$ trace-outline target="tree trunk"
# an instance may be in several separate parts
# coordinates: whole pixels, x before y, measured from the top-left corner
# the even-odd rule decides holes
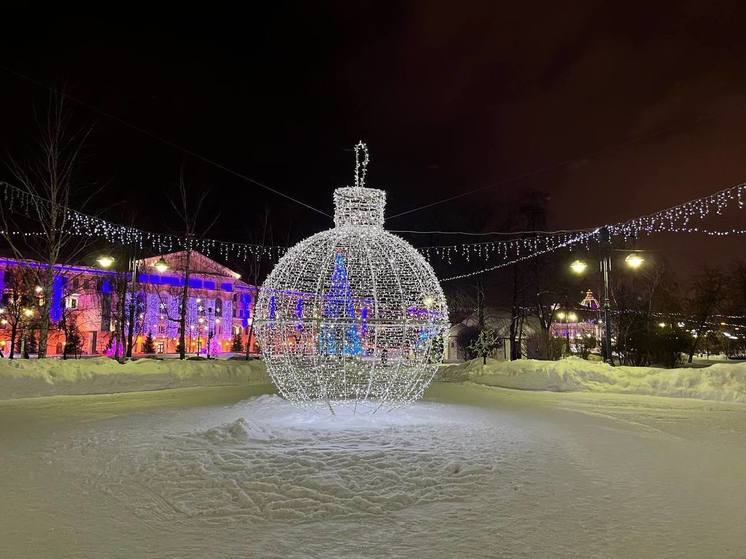
[[[516,345],[519,315],[518,296],[518,280],[517,265],[513,265],[513,288],[511,312],[511,319],[509,335],[510,345],[510,360],[513,361],[518,359],[517,349]]]
[[[186,357],[185,334],[189,285],[191,256],[191,248],[187,248],[186,255],[186,263],[184,275],[184,284],[182,289],[180,309],[179,309],[180,345],[180,359],[185,361]]]
[[[39,340],[37,351],[37,355],[40,359],[46,357],[50,320],[51,300],[54,270],[51,265],[46,272],[44,277],[43,288],[44,304],[39,308],[40,312],[40,317]]]
[[[126,357],[132,359],[134,340],[134,331],[137,308],[137,299],[136,295],[137,285],[137,260],[133,259],[131,265],[132,269],[131,276],[131,285],[129,311],[129,322],[127,328],[127,336]]]
[[[516,360],[521,359],[522,357],[522,350],[523,328],[524,318],[522,314],[519,318],[519,324],[517,341],[516,350]]]
[[[481,279],[478,282],[476,287],[477,291],[477,314],[478,326],[480,331],[484,329],[485,325],[485,290],[484,285]]]
[[[17,322],[14,322],[11,327],[11,345],[9,355],[9,359],[14,359],[15,352],[15,348],[16,340],[18,332]]]
[[[700,339],[705,328],[705,324],[700,324],[697,329],[697,333],[696,337],[692,341],[692,342],[688,356],[688,362],[690,365],[693,361],[693,356],[696,351],[697,346]]]
[[[118,290],[120,318],[117,326],[115,338],[115,357],[118,361],[121,355],[122,362],[124,361],[125,345],[125,327],[127,314],[126,299],[127,286],[126,275],[119,278]]]
[[[258,298],[259,289],[257,286],[257,290],[255,294],[254,298],[252,298],[253,306],[250,302],[248,312],[250,321],[247,339],[246,352],[246,360],[249,360],[250,356],[251,344],[251,339],[253,334],[254,326],[254,320],[253,311],[256,307],[255,299]]]

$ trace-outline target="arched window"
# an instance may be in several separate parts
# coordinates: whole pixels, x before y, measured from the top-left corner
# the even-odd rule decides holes
[[[214,308],[215,312],[215,317],[222,317],[222,302],[221,298],[216,298],[215,300],[215,304]]]

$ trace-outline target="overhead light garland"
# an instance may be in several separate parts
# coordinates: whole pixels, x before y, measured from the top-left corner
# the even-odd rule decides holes
[[[189,249],[196,250],[208,256],[216,254],[226,260],[233,258],[245,261],[251,258],[260,258],[277,261],[287,248],[280,246],[221,241],[213,239],[187,238],[175,235],[155,233],[111,222],[104,219],[71,209],[66,207],[66,230],[62,233],[70,235],[91,238],[100,238],[112,244],[146,250],[156,253],[163,253]],[[41,197],[4,182],[0,182],[5,206],[9,211],[18,212],[31,217],[34,205],[42,204],[49,205],[49,201]],[[0,231],[3,236],[41,237],[46,234],[42,232]]]
[[[563,230],[554,232],[482,233],[435,231],[398,231],[402,233],[485,235],[525,235],[518,238],[496,241],[429,246],[418,249],[430,263],[438,259],[441,264],[453,265],[456,258],[468,262],[475,260],[485,263],[498,261],[495,264],[473,272],[446,277],[443,281],[465,278],[498,269],[564,248],[582,245],[588,250],[592,242],[598,241],[600,227],[592,230]],[[101,238],[110,243],[160,253],[191,248],[209,256],[215,254],[226,260],[233,258],[245,261],[251,258],[265,258],[272,261],[277,260],[287,251],[286,247],[222,241],[213,239],[188,239],[179,236],[149,232],[115,223],[68,208],[67,220],[69,227],[65,234]],[[607,226],[611,235],[627,240],[659,233],[676,233],[699,234],[715,237],[740,236],[746,234],[746,230],[738,228],[715,230],[691,226],[692,219],[702,220],[713,214],[721,215],[724,210],[735,203],[740,210],[746,206],[746,182],[720,190],[713,194],[644,216]],[[0,182],[5,209],[29,215],[36,204],[49,204],[49,201],[5,182]],[[43,236],[41,232],[0,231],[1,235],[29,237]],[[356,171],[356,184],[364,183],[366,168],[361,165]]]
[[[451,281],[471,277],[492,271],[525,261],[560,249],[581,245],[586,245],[592,241],[597,241],[600,233],[600,228],[588,233],[583,233],[576,235],[564,240],[559,244],[555,244],[545,248],[536,250],[515,258],[484,268],[474,271],[442,278],[440,282]]]
[[[575,241],[578,235],[588,231],[586,230],[579,230],[573,233],[545,234],[539,234],[507,240],[472,243],[465,243],[449,245],[437,245],[417,248],[430,261],[436,259],[451,265],[456,258],[462,259],[466,261],[479,260],[486,262],[490,260],[510,261],[517,258],[540,251],[549,251],[567,246],[567,243]],[[590,236],[586,239],[586,245],[590,240]]]
[[[690,222],[694,219],[702,220],[713,214],[721,215],[724,210],[735,203],[739,209],[743,209],[746,204],[746,183],[741,183],[721,190],[713,194],[692,200],[682,204],[644,216],[609,226],[609,230],[612,235],[621,236],[625,239],[634,238],[644,234],[648,234],[664,232],[692,232],[686,230],[697,229],[689,226]]]

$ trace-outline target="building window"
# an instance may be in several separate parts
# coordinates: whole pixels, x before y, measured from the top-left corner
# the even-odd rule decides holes
[[[77,278],[73,278],[72,283],[72,288],[74,289],[78,289],[79,285],[79,279]]]
[[[215,317],[222,317],[222,301],[220,298],[216,298],[215,301],[215,308],[214,306],[215,312]]]
[[[65,309],[77,309],[79,306],[79,294],[73,294],[65,297]]]
[[[90,287],[90,283],[89,279],[85,279],[84,281],[83,279],[83,289],[89,289]]]

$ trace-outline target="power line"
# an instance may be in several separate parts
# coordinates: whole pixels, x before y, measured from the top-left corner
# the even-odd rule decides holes
[[[503,231],[483,232],[444,231],[426,231],[404,230],[388,230],[389,232],[394,233],[417,234],[430,234],[453,235],[478,236],[501,236],[524,235],[551,235],[571,233],[579,233],[591,231],[595,229],[595,227],[580,229],[563,229],[551,231],[536,230],[526,231],[515,231],[507,232]]]
[[[521,181],[528,178],[548,173],[584,160],[608,153],[612,153],[646,139],[652,138],[670,132],[676,131],[682,128],[674,127],[661,128],[650,132],[633,136],[622,142],[585,154],[543,166],[491,184],[464,192],[389,216],[386,221],[405,215],[426,209],[468,196],[475,193],[491,189],[508,184]],[[700,115],[692,121],[698,123],[710,119],[713,115]]]
[[[201,161],[284,198],[290,200],[324,216],[332,218],[331,215],[304,202],[230,168],[220,163],[158,135],[150,131],[103,110],[80,99],[59,90],[29,76],[16,71],[1,64],[0,69],[32,83],[53,93],[70,100],[96,113],[158,141]]]

